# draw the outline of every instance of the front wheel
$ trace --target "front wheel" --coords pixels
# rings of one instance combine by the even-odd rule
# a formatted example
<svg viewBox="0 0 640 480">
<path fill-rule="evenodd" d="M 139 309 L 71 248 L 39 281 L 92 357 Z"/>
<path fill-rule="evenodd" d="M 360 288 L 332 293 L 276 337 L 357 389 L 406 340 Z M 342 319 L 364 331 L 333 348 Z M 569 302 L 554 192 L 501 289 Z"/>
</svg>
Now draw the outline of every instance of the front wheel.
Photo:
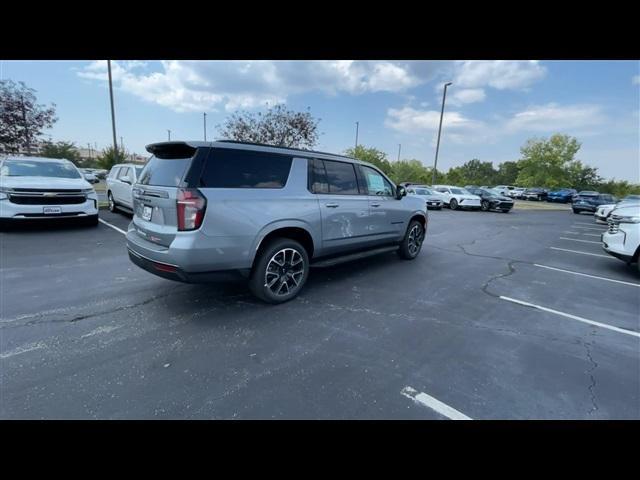
<svg viewBox="0 0 640 480">
<path fill-rule="evenodd" d="M 451 199 L 449 205 L 450 209 L 452 210 L 456 210 L 458 206 L 458 203 L 456 199 Z"/>
<path fill-rule="evenodd" d="M 259 255 L 252 270 L 249 282 L 249 288 L 254 295 L 267 303 L 276 304 L 282 303 L 292 299 L 297 296 L 308 278 L 309 268 L 309 259 L 306 251 L 299 242 L 286 238 L 278 238 L 268 243 Z"/>
<path fill-rule="evenodd" d="M 407 260 L 412 260 L 416 258 L 420 251 L 425 237 L 425 231 L 422 223 L 417 220 L 412 220 L 408 226 L 407 231 L 398 251 L 400 257 Z"/>
<path fill-rule="evenodd" d="M 489 211 L 490 207 L 490 205 L 488 201 L 484 200 L 481 203 L 481 210 L 484 211 Z"/>
<path fill-rule="evenodd" d="M 108 207 L 110 212 L 115 213 L 117 210 L 117 208 L 111 192 L 109 191 L 107 196 L 108 198 Z"/>
<path fill-rule="evenodd" d="M 572 209 L 574 214 L 579 214 L 580 212 L 580 210 L 573 208 L 575 209 Z"/>
<path fill-rule="evenodd" d="M 510 209 L 502 209 L 502 212 L 505 213 L 509 213 L 510 211 Z"/>
</svg>

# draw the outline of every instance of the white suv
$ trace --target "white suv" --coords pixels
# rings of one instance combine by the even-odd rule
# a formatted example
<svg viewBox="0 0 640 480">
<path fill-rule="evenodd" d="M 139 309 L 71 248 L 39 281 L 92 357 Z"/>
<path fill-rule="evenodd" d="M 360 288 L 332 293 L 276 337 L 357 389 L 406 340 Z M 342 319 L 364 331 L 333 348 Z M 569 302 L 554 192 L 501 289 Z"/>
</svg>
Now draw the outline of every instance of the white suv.
<svg viewBox="0 0 640 480">
<path fill-rule="evenodd" d="M 441 194 L 444 204 L 450 207 L 450 209 L 455 210 L 459 208 L 464 209 L 474 209 L 479 210 L 481 207 L 481 199 L 479 196 L 471 194 L 470 192 L 463 188 L 455 186 L 443 185 L 435 185 L 431 188 Z"/>
<path fill-rule="evenodd" d="M 132 187 L 137 181 L 144 166 L 133 164 L 116 164 L 111 169 L 106 179 L 107 189 L 107 198 L 110 212 L 115 212 L 120 209 L 133 214 L 133 206 Z"/>
<path fill-rule="evenodd" d="M 608 221 L 609 228 L 602 236 L 603 248 L 607 253 L 630 264 L 638 261 L 640 250 L 640 205 L 634 205 L 615 209 L 612 211 Z M 640 263 L 638 267 L 640 271 Z"/>
<path fill-rule="evenodd" d="M 94 226 L 98 224 L 98 199 L 94 189 L 71 161 L 64 159 L 53 159 L 37 157 L 10 156 L 5 158 L 0 158 L 0 224 L 24 222 L 30 220 L 37 221 L 45 219 L 75 219 Z"/>
</svg>

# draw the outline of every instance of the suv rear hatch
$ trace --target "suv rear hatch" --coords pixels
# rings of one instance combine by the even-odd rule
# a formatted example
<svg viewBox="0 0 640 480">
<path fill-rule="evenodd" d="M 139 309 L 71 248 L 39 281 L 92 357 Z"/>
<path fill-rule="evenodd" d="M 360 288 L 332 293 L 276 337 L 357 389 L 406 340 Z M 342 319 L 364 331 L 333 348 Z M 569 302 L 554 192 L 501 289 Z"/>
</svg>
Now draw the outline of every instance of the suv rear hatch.
<svg viewBox="0 0 640 480">
<path fill-rule="evenodd" d="M 190 173 L 192 165 L 199 164 L 195 159 L 206 154 L 206 149 L 193 147 L 183 142 L 166 142 L 147 146 L 148 151 L 153 154 L 141 173 L 132 191 L 133 197 L 133 224 L 138 235 L 143 239 L 163 247 L 169 247 L 178 232 L 182 230 L 193 230 L 199 227 L 203 217 L 206 201 L 197 190 L 189 188 Z"/>
</svg>

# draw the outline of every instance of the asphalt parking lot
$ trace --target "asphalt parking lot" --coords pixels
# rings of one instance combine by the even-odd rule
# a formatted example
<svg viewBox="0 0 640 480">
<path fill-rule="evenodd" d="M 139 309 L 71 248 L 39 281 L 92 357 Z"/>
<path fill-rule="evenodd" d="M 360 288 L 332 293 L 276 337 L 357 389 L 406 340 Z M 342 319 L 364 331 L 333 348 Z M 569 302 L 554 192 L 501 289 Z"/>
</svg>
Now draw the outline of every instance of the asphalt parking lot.
<svg viewBox="0 0 640 480">
<path fill-rule="evenodd" d="M 598 243 L 604 227 L 595 224 L 592 216 L 560 211 L 517 210 L 508 214 L 443 210 L 431 212 L 427 240 L 416 262 L 402 261 L 393 253 L 314 271 L 299 298 L 279 306 L 268 306 L 253 298 L 242 281 L 191 286 L 158 278 L 135 267 L 127 258 L 123 233 L 130 219 L 124 215 L 101 212 L 102 219 L 117 228 L 102 223 L 96 228 L 27 229 L 0 233 L 0 419 L 62 418 L 361 419 L 640 419 L 640 277 L 635 269 L 605 254 Z"/>
</svg>

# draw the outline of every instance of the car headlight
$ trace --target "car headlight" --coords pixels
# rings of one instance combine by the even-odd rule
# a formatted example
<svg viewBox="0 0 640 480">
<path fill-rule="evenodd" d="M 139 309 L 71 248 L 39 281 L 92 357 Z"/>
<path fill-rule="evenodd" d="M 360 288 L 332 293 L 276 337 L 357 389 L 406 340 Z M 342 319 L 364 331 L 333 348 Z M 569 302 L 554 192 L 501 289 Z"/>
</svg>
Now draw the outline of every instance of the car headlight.
<svg viewBox="0 0 640 480">
<path fill-rule="evenodd" d="M 619 223 L 640 223 L 640 215 L 636 215 L 638 216 L 622 216 L 616 219 Z"/>
<path fill-rule="evenodd" d="M 95 194 L 96 193 L 94 188 L 87 188 L 89 189 L 84 189 L 83 188 L 82 193 L 87 195 L 91 194 Z"/>
</svg>

